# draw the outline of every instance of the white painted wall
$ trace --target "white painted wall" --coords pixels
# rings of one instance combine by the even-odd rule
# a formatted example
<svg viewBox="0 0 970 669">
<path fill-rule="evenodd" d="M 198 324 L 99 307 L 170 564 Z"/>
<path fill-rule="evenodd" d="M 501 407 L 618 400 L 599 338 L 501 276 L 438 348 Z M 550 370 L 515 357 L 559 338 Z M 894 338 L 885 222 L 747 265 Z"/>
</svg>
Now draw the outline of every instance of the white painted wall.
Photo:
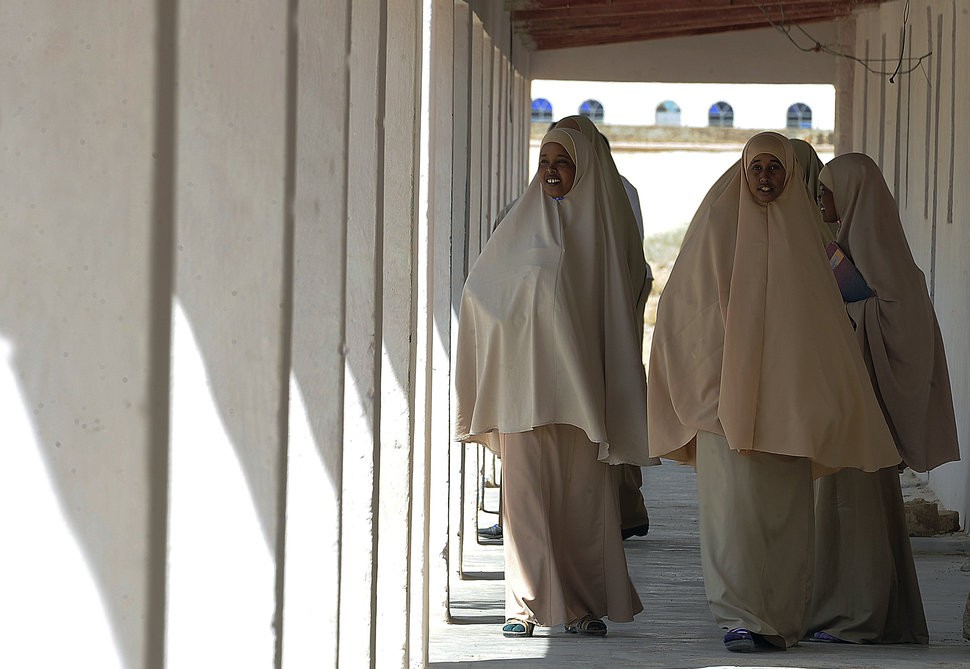
<svg viewBox="0 0 970 669">
<path fill-rule="evenodd" d="M 970 512 L 970 400 L 970 307 L 966 295 L 970 279 L 966 259 L 970 253 L 970 231 L 965 224 L 970 217 L 970 158 L 965 148 L 970 145 L 970 129 L 965 121 L 970 115 L 970 66 L 965 47 L 970 39 L 970 19 L 966 4 L 949 0 L 913 0 L 910 4 L 904 58 L 914 58 L 933 52 L 917 70 L 890 83 L 887 78 L 856 69 L 853 102 L 854 150 L 867 153 L 879 163 L 890 189 L 895 193 L 905 229 L 916 260 L 926 276 L 945 343 L 962 455 L 962 461 L 941 466 L 926 477 L 948 508 L 958 510 L 964 529 Z M 904 2 L 899 0 L 859 13 L 856 25 L 856 52 L 877 59 L 898 59 Z"/>
</svg>

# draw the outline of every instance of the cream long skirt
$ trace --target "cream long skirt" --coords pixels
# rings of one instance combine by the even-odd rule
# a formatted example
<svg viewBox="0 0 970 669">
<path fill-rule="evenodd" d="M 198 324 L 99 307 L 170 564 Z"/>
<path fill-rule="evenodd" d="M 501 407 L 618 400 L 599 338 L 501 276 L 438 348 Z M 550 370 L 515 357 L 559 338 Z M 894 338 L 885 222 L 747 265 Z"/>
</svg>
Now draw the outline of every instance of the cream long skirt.
<svg viewBox="0 0 970 669">
<path fill-rule="evenodd" d="M 848 468 L 816 481 L 816 558 L 814 593 L 809 630 L 826 632 L 840 639 L 857 643 L 928 643 L 928 632 L 906 522 L 898 471 L 895 466 L 871 473 Z"/>
<path fill-rule="evenodd" d="M 502 488 L 506 594 L 506 617 L 524 619 L 542 626 L 551 626 L 570 622 L 587 614 L 620 622 L 628 622 L 643 608 L 629 576 L 621 537 L 616 495 L 609 466 L 595 459 L 599 448 L 590 442 L 582 430 L 568 425 L 548 425 L 524 433 L 500 434 L 500 449 L 503 466 Z"/>
<path fill-rule="evenodd" d="M 702 565 L 706 592 L 711 610 L 718 624 L 725 629 L 743 627 L 781 648 L 795 645 L 805 634 L 808 609 L 811 600 L 814 550 L 812 469 L 809 459 L 756 452 L 743 454 L 730 449 L 725 437 L 700 431 L 697 436 L 697 477 Z"/>
</svg>

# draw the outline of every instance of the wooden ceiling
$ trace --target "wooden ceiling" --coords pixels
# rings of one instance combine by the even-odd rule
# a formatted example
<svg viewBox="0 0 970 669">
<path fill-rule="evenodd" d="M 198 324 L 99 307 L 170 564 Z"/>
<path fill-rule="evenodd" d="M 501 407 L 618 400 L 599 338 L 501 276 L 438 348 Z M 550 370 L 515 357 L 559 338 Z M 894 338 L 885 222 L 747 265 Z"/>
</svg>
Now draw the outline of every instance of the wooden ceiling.
<svg viewBox="0 0 970 669">
<path fill-rule="evenodd" d="M 809 24 L 848 16 L 854 11 L 866 5 L 877 5 L 885 0 L 506 0 L 506 7 L 510 11 L 513 28 L 526 44 L 537 50 L 596 45 L 708 34 L 790 24 Z"/>
</svg>

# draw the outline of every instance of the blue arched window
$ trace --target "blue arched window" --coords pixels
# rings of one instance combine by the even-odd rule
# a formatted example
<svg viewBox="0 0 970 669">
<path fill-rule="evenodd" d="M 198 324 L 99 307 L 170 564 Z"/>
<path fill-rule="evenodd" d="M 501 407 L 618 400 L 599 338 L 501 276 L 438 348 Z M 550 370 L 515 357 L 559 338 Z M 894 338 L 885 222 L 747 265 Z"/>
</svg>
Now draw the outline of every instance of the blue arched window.
<svg viewBox="0 0 970 669">
<path fill-rule="evenodd" d="M 812 109 L 807 105 L 800 102 L 796 102 L 789 107 L 787 111 L 787 120 L 786 127 L 791 128 L 812 128 Z"/>
<path fill-rule="evenodd" d="M 551 122 L 553 119 L 553 109 L 551 104 L 546 98 L 537 98 L 532 101 L 531 114 L 531 120 L 534 122 Z"/>
<path fill-rule="evenodd" d="M 595 123 L 599 123 L 603 121 L 604 117 L 604 109 L 601 103 L 592 99 L 584 101 L 580 106 L 579 111 L 581 115 L 585 116 Z"/>
<path fill-rule="evenodd" d="M 723 101 L 717 101 L 709 108 L 709 127 L 733 127 L 733 108 L 727 103 Z"/>
<path fill-rule="evenodd" d="M 655 125 L 660 126 L 670 126 L 679 127 L 681 124 L 681 109 L 674 101 L 666 100 L 658 105 L 656 109 L 656 114 Z"/>
</svg>

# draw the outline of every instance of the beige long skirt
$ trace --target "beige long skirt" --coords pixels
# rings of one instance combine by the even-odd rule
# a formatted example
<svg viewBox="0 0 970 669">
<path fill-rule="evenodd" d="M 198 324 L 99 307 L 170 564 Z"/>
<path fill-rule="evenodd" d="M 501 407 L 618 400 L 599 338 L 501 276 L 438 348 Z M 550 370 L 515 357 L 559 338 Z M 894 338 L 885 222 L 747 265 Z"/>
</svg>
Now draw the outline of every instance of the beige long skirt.
<svg viewBox="0 0 970 669">
<path fill-rule="evenodd" d="M 823 631 L 845 641 L 857 643 L 928 643 L 928 632 L 906 522 L 898 471 L 894 466 L 870 474 L 849 468 L 816 481 L 815 523 L 816 551 L 814 594 L 809 625 L 810 632 Z"/>
<path fill-rule="evenodd" d="M 551 626 L 570 622 L 587 614 L 620 622 L 628 622 L 643 608 L 629 576 L 620 531 L 619 513 L 609 465 L 595 460 L 599 448 L 590 442 L 583 431 L 569 425 L 551 425 L 536 428 L 527 433 L 500 434 L 500 449 L 503 465 L 502 491 L 506 594 L 506 617 L 523 619 L 542 626 Z"/>
<path fill-rule="evenodd" d="M 794 646 L 804 636 L 812 589 L 814 531 L 813 526 L 813 484 L 811 464 L 808 459 L 757 452 L 744 454 L 730 449 L 725 437 L 700 431 L 697 436 L 697 477 L 702 565 L 706 592 L 711 610 L 718 624 L 725 629 L 743 627 L 780 647 Z"/>
</svg>

